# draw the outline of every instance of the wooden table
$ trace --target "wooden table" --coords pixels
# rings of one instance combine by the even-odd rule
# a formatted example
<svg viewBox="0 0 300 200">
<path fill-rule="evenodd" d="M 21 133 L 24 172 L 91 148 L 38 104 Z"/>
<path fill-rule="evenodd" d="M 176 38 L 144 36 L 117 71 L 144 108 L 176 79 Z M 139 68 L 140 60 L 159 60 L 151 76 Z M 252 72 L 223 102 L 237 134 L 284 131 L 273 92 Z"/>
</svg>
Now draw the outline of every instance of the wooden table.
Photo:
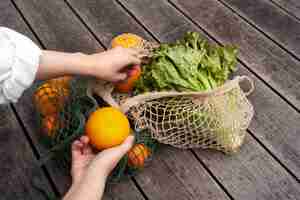
<svg viewBox="0 0 300 200">
<path fill-rule="evenodd" d="M 232 43 L 237 45 L 240 50 L 237 74 L 249 75 L 255 81 L 256 91 L 249 97 L 257 111 L 249 129 L 245 143 L 238 154 L 229 156 L 214 151 L 197 149 L 185 151 L 166 146 L 160 148 L 150 167 L 131 179 L 118 184 L 108 186 L 104 199 L 150 199 L 175 200 L 192 199 L 211 200 L 229 199 L 250 200 L 257 199 L 275 200 L 300 199 L 300 49 L 300 2 L 295 0 L 167 0 L 28 0 L 0 0 L 0 25 L 12 28 L 28 36 L 44 49 L 89 53 L 103 50 L 108 47 L 111 39 L 119 33 L 127 32 L 136 33 L 150 40 L 164 42 L 173 41 L 188 30 L 199 31 L 212 42 L 220 44 Z M 65 167 L 54 161 L 40 168 L 34 168 L 34 163 L 46 150 L 38 141 L 39 132 L 34 117 L 31 95 L 32 90 L 28 90 L 17 104 L 0 107 L 1 112 L 0 125 L 0 186 L 1 200 L 20 199 L 45 199 L 43 192 L 33 189 L 32 184 L 39 185 L 42 190 L 57 196 L 63 195 L 71 183 L 69 174 Z"/>
</svg>

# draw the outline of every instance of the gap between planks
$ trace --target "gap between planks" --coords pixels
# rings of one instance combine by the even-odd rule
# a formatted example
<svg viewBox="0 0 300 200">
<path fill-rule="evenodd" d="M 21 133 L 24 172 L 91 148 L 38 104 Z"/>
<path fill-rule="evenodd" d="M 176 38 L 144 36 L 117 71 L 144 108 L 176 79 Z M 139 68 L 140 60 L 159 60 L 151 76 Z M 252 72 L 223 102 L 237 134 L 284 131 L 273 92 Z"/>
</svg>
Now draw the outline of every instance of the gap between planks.
<svg viewBox="0 0 300 200">
<path fill-rule="evenodd" d="M 255 137 L 253 133 L 248 129 L 247 131 L 253 138 L 256 141 L 261 145 L 264 150 L 269 153 L 274 160 L 278 162 L 281 167 L 282 167 L 298 182 L 300 181 L 294 173 L 285 165 L 280 160 L 277 156 L 273 153 L 256 137 Z M 300 110 L 296 107 L 282 95 L 269 84 L 262 78 L 250 68 L 242 61 L 238 59 L 241 65 L 242 65 L 247 69 L 266 85 L 276 94 L 284 100 L 285 102 L 299 113 L 300 113 Z M 177 11 L 190 21 L 197 27 L 201 29 L 207 36 L 220 45 L 222 45 L 223 44 L 210 34 L 204 29 L 196 22 L 190 17 L 184 13 L 181 9 L 172 2 L 169 0 L 166 1 Z M 153 33 L 148 30 L 133 14 L 133 13 L 124 6 L 119 0 L 114 0 L 119 3 L 122 8 L 131 16 L 137 21 L 137 23 L 141 25 L 155 40 L 159 42 L 159 39 L 153 35 Z M 211 172 L 205 167 L 209 174 Z M 202 166 L 204 164 L 200 162 Z M 221 187 L 223 188 L 223 184 Z M 199 157 L 198 160 L 200 159 Z"/>
<path fill-rule="evenodd" d="M 21 118 L 16 110 L 15 106 L 12 104 L 10 104 L 10 106 L 24 134 L 25 138 L 26 138 L 29 145 L 30 146 L 34 156 L 37 160 L 37 162 L 40 158 L 40 156 L 36 147 L 35 147 L 33 142 L 29 135 L 29 134 L 24 124 L 21 119 Z M 57 198 L 59 195 L 59 194 L 58 190 L 55 185 L 55 184 L 50 175 L 47 169 L 44 165 L 40 166 L 40 168 L 41 168 L 51 187 L 51 188 L 56 196 Z"/>
<path fill-rule="evenodd" d="M 261 81 L 266 85 L 277 95 L 282 99 L 290 106 L 299 113 L 300 113 L 300 109 L 298 108 L 289 100 L 283 95 L 279 92 L 270 84 L 266 81 L 257 73 L 249 67 L 247 65 L 244 61 L 239 58 L 238 59 L 239 63 L 246 68 L 253 74 Z M 220 45 L 224 45 L 221 42 L 209 33 L 202 27 L 192 18 L 189 16 L 176 5 L 176 4 L 169 0 L 166 1 L 176 10 L 194 25 L 203 31 L 207 36 L 218 44 Z M 115 0 L 117 1 L 119 0 Z"/>
<path fill-rule="evenodd" d="M 105 46 L 97 36 L 92 30 L 85 22 L 82 18 L 76 11 L 68 1 L 69 0 L 64 0 L 65 3 L 70 9 L 74 14 L 80 21 L 84 26 L 91 34 L 94 38 L 99 43 L 103 49 L 107 50 L 106 46 Z M 133 177 L 129 178 L 131 179 L 137 189 L 141 194 L 145 200 L 147 200 L 149 199 L 146 195 L 145 193 L 139 185 L 135 178 Z"/>
<path fill-rule="evenodd" d="M 126 7 L 123 6 L 121 2 L 120 4 L 120 2 L 116 0 L 121 6 L 121 8 L 122 6 L 124 10 L 125 9 L 125 10 L 131 17 L 135 19 L 138 24 L 142 26 L 145 30 L 146 31 L 157 41 L 159 40 L 146 28 L 145 27 L 142 23 L 138 20 L 137 19 L 127 8 L 126 10 Z M 269 152 L 268 150 L 267 152 Z"/>
<path fill-rule="evenodd" d="M 101 45 L 104 49 L 108 49 L 106 47 L 94 32 L 79 14 L 73 7 L 69 2 L 68 0 L 63 0 L 72 11 L 80 21 L 95 38 Z M 203 166 L 204 169 L 212 179 L 225 193 L 229 198 L 229 199 L 233 200 L 234 199 L 226 189 L 221 183 L 205 165 L 204 163 L 199 161 L 199 159 L 192 150 L 190 152 L 192 153 L 194 157 L 198 160 L 199 164 Z M 117 0 L 115 0 L 130 16 L 131 17 L 151 36 L 155 41 L 159 42 L 159 40 L 158 38 L 154 36 L 154 34 L 150 31 L 133 15 L 122 3 Z M 141 186 L 140 186 L 137 181 L 133 176 L 131 179 L 134 183 L 137 189 L 139 190 L 143 197 L 147 200 L 149 199 L 146 194 L 143 190 Z"/>
<path fill-rule="evenodd" d="M 266 37 L 273 42 L 282 49 L 287 52 L 287 53 L 298 61 L 300 62 L 300 58 L 294 53 L 287 48 L 282 44 L 279 42 L 278 42 L 269 34 L 265 32 L 253 22 L 246 17 L 244 16 L 229 5 L 228 3 L 224 2 L 224 0 L 214 0 L 217 1 L 229 9 L 235 14 L 237 15 L 247 23 L 258 31 Z M 170 0 L 166 0 L 168 1 Z"/>
<path fill-rule="evenodd" d="M 14 105 L 11 105 L 11 106 L 16 117 L 23 130 L 24 133 L 36 158 L 39 159 L 41 155 L 40 154 L 34 144 L 30 136 L 16 109 Z M 46 46 L 39 37 L 38 35 L 25 17 L 22 12 L 17 5 L 13 0 L 11 0 L 11 2 L 21 17 L 22 19 L 28 27 L 31 32 L 42 48 L 42 49 L 46 49 Z M 105 45 L 98 38 L 89 27 L 76 12 L 70 4 L 65 0 L 64 1 L 66 4 L 71 10 L 88 31 L 92 34 L 94 38 L 100 45 L 103 49 L 106 49 Z M 51 188 L 55 193 L 56 196 L 59 196 L 60 194 L 47 168 L 43 165 L 41 167 L 47 178 L 48 178 L 52 188 Z M 149 200 L 148 199 L 144 192 L 135 180 L 134 178 L 130 178 L 137 189 L 141 194 L 145 200 Z"/>
<path fill-rule="evenodd" d="M 248 129 L 247 130 L 247 131 L 254 139 L 256 141 L 271 155 L 271 157 L 279 163 L 296 181 L 300 183 L 300 181 L 294 173 L 282 162 L 280 160 L 274 153 L 272 153 L 270 149 L 265 145 Z M 252 73 L 260 80 L 266 85 L 276 94 L 280 97 L 289 105 L 299 113 L 300 113 L 300 110 L 296 107 L 287 99 L 282 95 L 268 83 L 255 72 L 245 64 L 242 60 L 238 59 L 240 63 Z M 218 43 L 220 45 L 224 45 L 219 41 L 218 41 L 215 37 L 210 34 L 204 29 L 196 22 L 189 16 L 184 13 L 179 7 L 169 0 L 167 0 L 168 3 L 191 22 L 196 26 L 202 30 L 206 35 L 214 41 Z M 117 1 L 119 0 L 115 0 Z"/>
<path fill-rule="evenodd" d="M 89 29 L 89 31 L 93 34 L 95 38 L 98 40 L 97 36 L 96 38 L 95 36 L 96 35 L 92 33 L 94 32 Z M 141 25 L 141 24 L 137 19 L 136 21 Z M 146 28 L 145 30 L 148 32 L 149 32 Z M 89 27 L 85 24 L 87 28 Z M 143 24 L 142 26 L 144 27 Z M 150 35 L 152 35 L 151 33 Z M 74 11 L 73 10 L 73 12 L 74 12 Z M 75 14 L 76 14 L 76 13 L 75 12 Z M 77 17 L 78 17 L 78 16 L 77 15 Z M 136 19 L 136 18 L 135 17 L 135 19 Z"/>
<path fill-rule="evenodd" d="M 270 1 L 276 6 L 286 13 L 287 14 L 295 19 L 300 22 L 300 18 L 294 14 L 294 13 L 290 11 L 286 8 L 283 6 L 279 4 L 281 3 L 276 2 L 273 0 L 268 0 Z"/>
<path fill-rule="evenodd" d="M 29 134 L 15 107 L 13 104 L 10 104 L 11 107 L 15 115 L 17 120 L 19 123 L 28 142 L 31 148 L 33 153 L 37 160 L 39 160 L 40 156 L 39 152 L 38 151 L 33 142 L 33 141 L 29 135 Z M 20 16 L 23 21 L 29 29 L 42 48 L 45 49 L 45 46 L 39 38 L 36 33 L 31 26 L 21 11 L 18 7 L 13 0 L 10 1 L 17 12 Z M 50 184 L 51 188 L 56 196 L 57 198 L 59 195 L 59 191 L 50 175 L 50 174 L 46 166 L 42 165 L 41 168 L 43 172 L 47 178 Z"/>
</svg>

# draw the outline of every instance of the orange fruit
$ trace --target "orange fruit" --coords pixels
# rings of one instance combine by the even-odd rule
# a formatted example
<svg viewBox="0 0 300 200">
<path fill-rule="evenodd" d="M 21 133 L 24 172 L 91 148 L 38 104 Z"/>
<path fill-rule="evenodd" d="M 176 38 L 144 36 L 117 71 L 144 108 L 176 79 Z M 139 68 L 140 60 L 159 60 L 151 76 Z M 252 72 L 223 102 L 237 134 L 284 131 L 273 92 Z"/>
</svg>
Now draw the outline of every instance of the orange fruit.
<svg viewBox="0 0 300 200">
<path fill-rule="evenodd" d="M 126 116 L 120 111 L 116 108 L 112 107 L 103 107 L 105 108 L 100 108 L 93 112 L 89 117 L 86 123 L 85 128 L 86 135 L 88 136 L 92 145 L 99 150 L 101 150 L 119 145 L 130 135 L 130 125 L 128 120 Z"/>
<path fill-rule="evenodd" d="M 138 65 L 134 65 L 130 70 L 128 74 L 128 78 L 125 80 L 120 82 L 115 85 L 117 91 L 125 93 L 131 92 L 134 87 L 135 82 L 138 80 L 141 75 L 141 67 Z"/>
<path fill-rule="evenodd" d="M 129 48 L 140 47 L 142 46 L 143 38 L 135 34 L 129 33 L 124 33 L 115 37 L 111 42 L 111 47 L 114 48 L 118 46 L 120 46 L 124 48 Z"/>
<path fill-rule="evenodd" d="M 58 119 L 56 115 L 51 115 L 44 117 L 42 120 L 42 128 L 43 132 L 49 136 L 50 137 L 54 135 L 55 133 L 59 128 L 59 124 Z"/>
<path fill-rule="evenodd" d="M 151 150 L 143 144 L 135 144 L 130 150 L 127 154 L 128 156 L 128 165 L 131 167 L 137 168 L 141 168 L 144 167 L 145 160 L 151 155 Z"/>
</svg>

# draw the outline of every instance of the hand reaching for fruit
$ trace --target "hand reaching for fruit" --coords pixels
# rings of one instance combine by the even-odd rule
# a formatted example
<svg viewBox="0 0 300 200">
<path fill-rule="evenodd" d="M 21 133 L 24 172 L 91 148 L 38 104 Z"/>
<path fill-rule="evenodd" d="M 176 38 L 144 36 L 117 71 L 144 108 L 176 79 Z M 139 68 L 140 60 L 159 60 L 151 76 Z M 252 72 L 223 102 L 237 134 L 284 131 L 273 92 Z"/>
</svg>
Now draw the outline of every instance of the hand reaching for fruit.
<svg viewBox="0 0 300 200">
<path fill-rule="evenodd" d="M 141 64 L 141 58 L 146 56 L 145 50 L 137 48 L 124 48 L 119 46 L 117 47 L 103 52 L 86 55 L 82 53 L 66 53 L 51 51 L 46 50 L 42 52 L 40 63 L 36 77 L 37 79 L 42 80 L 59 77 L 66 75 L 86 75 L 93 76 L 99 79 L 115 82 L 126 79 L 127 75 L 126 72 L 128 71 L 125 69 L 132 65 Z"/>
<path fill-rule="evenodd" d="M 120 47 L 115 48 L 111 49 L 104 52 L 95 54 L 89 55 L 89 58 L 87 62 L 90 66 L 92 71 L 90 73 L 100 79 L 115 82 L 121 81 L 127 78 L 128 74 L 128 68 L 132 65 L 137 65 L 141 63 L 141 58 L 145 56 L 143 50 L 128 48 L 128 49 Z"/>
</svg>

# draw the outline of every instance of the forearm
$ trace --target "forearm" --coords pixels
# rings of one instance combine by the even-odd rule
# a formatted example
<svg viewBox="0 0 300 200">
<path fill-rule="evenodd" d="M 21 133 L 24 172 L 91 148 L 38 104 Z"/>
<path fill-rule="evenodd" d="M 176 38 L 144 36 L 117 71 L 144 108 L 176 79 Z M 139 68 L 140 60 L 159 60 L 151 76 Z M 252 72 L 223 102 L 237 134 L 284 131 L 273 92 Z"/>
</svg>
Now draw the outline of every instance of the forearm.
<svg viewBox="0 0 300 200">
<path fill-rule="evenodd" d="M 100 200 L 102 197 L 104 192 L 107 175 L 102 171 L 101 170 L 100 166 L 98 167 L 93 167 L 93 169 L 89 169 L 87 174 L 86 175 L 81 181 L 73 183 L 70 189 L 67 193 L 63 199 L 64 200 L 81 200 L 85 199 L 92 200 Z"/>
<path fill-rule="evenodd" d="M 43 50 L 40 58 L 39 67 L 36 75 L 36 79 L 40 80 L 44 80 L 53 78 L 66 75 L 90 75 L 90 67 L 87 61 L 87 55 L 80 53 L 65 53 L 53 51 Z"/>
</svg>

